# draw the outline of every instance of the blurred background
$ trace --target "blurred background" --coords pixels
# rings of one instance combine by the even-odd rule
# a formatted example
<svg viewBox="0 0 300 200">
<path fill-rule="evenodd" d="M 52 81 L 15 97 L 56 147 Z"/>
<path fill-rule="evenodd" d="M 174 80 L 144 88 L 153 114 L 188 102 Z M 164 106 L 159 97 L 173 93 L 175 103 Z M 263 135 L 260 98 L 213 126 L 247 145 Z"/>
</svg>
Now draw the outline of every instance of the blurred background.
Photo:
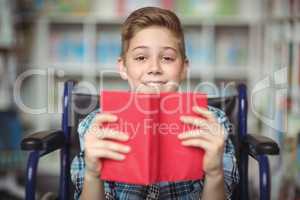
<svg viewBox="0 0 300 200">
<path fill-rule="evenodd" d="M 190 71 L 188 80 L 182 85 L 182 90 L 194 89 L 204 91 L 211 95 L 218 95 L 225 89 L 228 93 L 238 83 L 246 83 L 249 91 L 249 113 L 248 126 L 249 132 L 269 136 L 280 144 L 281 152 L 280 156 L 270 157 L 272 177 L 272 199 L 300 199 L 300 0 L 129 0 L 0 0 L 0 199 L 24 199 L 24 173 L 27 155 L 19 149 L 21 138 L 36 131 L 60 128 L 63 84 L 65 80 L 71 79 L 78 80 L 84 92 L 97 93 L 100 88 L 113 89 L 128 89 L 127 84 L 119 78 L 116 72 L 116 60 L 120 52 L 120 30 L 122 23 L 131 11 L 144 6 L 157 6 L 173 10 L 180 18 L 184 27 L 187 55 L 190 61 Z M 42 159 L 39 165 L 38 188 L 39 194 L 49 191 L 57 192 L 59 165 L 59 151 Z M 258 170 L 253 160 L 250 160 L 250 199 L 258 199 Z"/>
</svg>

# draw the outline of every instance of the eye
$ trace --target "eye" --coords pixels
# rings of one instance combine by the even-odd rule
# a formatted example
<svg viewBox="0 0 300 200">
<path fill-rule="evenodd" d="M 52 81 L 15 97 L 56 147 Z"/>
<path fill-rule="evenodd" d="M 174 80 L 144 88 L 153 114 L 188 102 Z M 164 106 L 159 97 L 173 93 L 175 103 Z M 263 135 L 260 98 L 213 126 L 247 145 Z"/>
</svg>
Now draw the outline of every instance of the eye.
<svg viewBox="0 0 300 200">
<path fill-rule="evenodd" d="M 176 60 L 172 57 L 167 56 L 163 56 L 163 60 L 166 61 L 171 62 L 169 61 L 173 61 Z"/>
<path fill-rule="evenodd" d="M 145 61 L 146 59 L 146 57 L 144 56 L 139 56 L 134 59 L 137 61 Z"/>
</svg>

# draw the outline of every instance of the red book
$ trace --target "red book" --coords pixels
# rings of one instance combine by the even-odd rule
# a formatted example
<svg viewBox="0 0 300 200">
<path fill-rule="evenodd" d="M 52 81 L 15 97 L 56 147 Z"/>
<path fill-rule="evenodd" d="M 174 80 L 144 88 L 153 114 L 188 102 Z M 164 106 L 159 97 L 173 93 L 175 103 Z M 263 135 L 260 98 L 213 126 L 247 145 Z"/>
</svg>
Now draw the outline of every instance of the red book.
<svg viewBox="0 0 300 200">
<path fill-rule="evenodd" d="M 111 113 L 118 116 L 118 121 L 113 123 L 107 123 L 102 126 L 124 132 L 129 135 L 129 140 L 125 142 L 119 142 L 130 146 L 131 150 L 122 161 L 107 159 L 102 159 L 102 166 L 101 179 L 111 181 L 121 182 L 125 183 L 146 185 L 166 181 L 172 182 L 176 181 L 195 180 L 203 178 L 203 168 L 202 163 L 204 151 L 199 148 L 183 146 L 177 136 L 180 133 L 197 128 L 191 125 L 184 124 L 180 120 L 180 115 L 200 116 L 192 111 L 192 107 L 196 105 L 207 108 L 207 98 L 205 94 L 201 93 L 190 93 L 168 92 L 157 94 L 148 94 L 120 91 L 102 91 L 100 95 L 101 108 L 102 112 Z"/>
</svg>

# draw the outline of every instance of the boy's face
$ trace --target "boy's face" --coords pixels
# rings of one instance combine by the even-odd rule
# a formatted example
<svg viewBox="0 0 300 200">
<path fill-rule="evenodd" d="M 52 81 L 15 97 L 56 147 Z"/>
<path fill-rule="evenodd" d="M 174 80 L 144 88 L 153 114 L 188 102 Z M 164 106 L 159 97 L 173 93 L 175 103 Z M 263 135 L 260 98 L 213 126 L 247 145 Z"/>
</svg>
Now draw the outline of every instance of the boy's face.
<svg viewBox="0 0 300 200">
<path fill-rule="evenodd" d="M 188 62 L 182 58 L 179 49 L 179 40 L 166 28 L 156 26 L 152 26 L 141 30 L 130 40 L 128 50 L 125 56 L 125 60 L 121 58 L 118 61 L 120 74 L 123 79 L 128 80 L 131 90 L 145 93 L 166 92 L 176 91 L 181 81 L 186 77 Z"/>
</svg>

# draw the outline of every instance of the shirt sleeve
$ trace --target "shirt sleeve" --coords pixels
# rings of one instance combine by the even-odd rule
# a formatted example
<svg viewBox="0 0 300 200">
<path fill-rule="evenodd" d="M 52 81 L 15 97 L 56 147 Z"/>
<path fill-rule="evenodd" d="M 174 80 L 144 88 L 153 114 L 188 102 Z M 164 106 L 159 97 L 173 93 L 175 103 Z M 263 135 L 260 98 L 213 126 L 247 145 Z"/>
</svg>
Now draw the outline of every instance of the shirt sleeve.
<svg viewBox="0 0 300 200">
<path fill-rule="evenodd" d="M 85 134 L 89 127 L 92 123 L 96 115 L 99 111 L 100 110 L 96 110 L 92 112 L 85 118 L 79 123 L 77 131 L 78 131 L 80 144 L 80 153 L 74 157 L 74 158 L 71 164 L 71 169 L 70 171 L 71 175 L 71 179 L 75 187 L 74 199 L 77 200 L 79 199 L 83 186 L 85 168 L 84 155 L 84 143 L 83 139 Z"/>
<path fill-rule="evenodd" d="M 223 125 L 225 129 L 226 139 L 225 143 L 223 159 L 224 175 L 224 183 L 226 195 L 226 199 L 229 200 L 232 198 L 233 192 L 236 186 L 239 182 L 239 176 L 235 150 L 232 140 L 227 135 L 232 134 L 230 121 L 229 120 L 223 111 L 217 108 L 212 107 L 208 107 L 209 110 L 213 111 L 219 123 Z"/>
</svg>

